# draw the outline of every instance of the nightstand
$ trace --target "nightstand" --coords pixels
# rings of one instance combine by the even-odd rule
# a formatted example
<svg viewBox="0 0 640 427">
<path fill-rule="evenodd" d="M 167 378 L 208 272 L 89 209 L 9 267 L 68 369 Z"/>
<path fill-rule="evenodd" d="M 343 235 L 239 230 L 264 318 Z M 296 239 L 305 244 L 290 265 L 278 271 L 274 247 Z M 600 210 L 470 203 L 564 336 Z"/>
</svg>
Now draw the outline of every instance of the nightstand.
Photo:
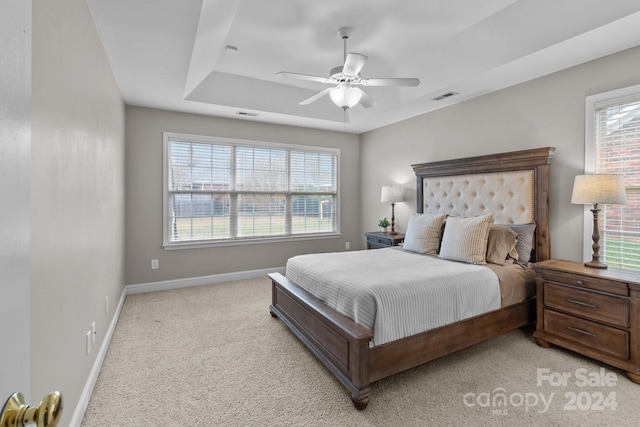
<svg viewBox="0 0 640 427">
<path fill-rule="evenodd" d="M 640 272 L 610 268 L 603 270 L 588 268 L 582 263 L 560 260 L 549 260 L 533 264 L 536 274 L 537 308 L 537 321 L 536 330 L 533 335 L 537 344 L 543 347 L 548 347 L 553 344 L 576 352 L 624 370 L 633 382 L 640 383 Z"/>
<path fill-rule="evenodd" d="M 367 249 L 376 249 L 388 247 L 397 246 L 404 241 L 404 234 L 396 233 L 398 234 L 393 234 L 382 232 L 364 232 L 367 240 Z"/>
</svg>

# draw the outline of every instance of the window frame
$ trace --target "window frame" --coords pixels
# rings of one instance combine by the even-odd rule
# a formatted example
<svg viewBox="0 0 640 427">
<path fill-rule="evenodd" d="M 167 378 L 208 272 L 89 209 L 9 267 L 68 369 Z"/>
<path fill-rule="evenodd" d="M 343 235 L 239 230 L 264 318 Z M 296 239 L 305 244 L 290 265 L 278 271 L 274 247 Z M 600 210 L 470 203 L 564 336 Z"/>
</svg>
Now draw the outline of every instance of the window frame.
<svg viewBox="0 0 640 427">
<path fill-rule="evenodd" d="M 341 237 L 340 218 L 340 149 L 336 148 L 274 142 L 210 136 L 172 132 L 163 132 L 163 203 L 162 224 L 163 246 L 165 250 L 215 247 L 254 244 L 324 239 Z M 300 151 L 308 153 L 318 153 L 336 155 L 336 163 L 335 221 L 336 231 L 299 234 L 291 234 L 276 236 L 245 237 L 239 238 L 237 236 L 226 239 L 195 240 L 178 242 L 170 241 L 170 227 L 171 217 L 169 213 L 170 194 L 169 181 L 169 152 L 170 142 L 176 140 L 195 143 L 230 145 L 230 146 L 287 150 L 287 159 L 290 151 Z M 291 180 L 290 162 L 287 166 L 287 179 Z M 297 194 L 287 189 L 285 193 L 289 196 Z M 229 193 L 242 193 L 232 188 Z M 275 191 L 272 193 L 284 193 L 281 191 Z M 325 193 L 330 196 L 334 193 Z"/>
<path fill-rule="evenodd" d="M 640 99 L 640 85 L 636 85 L 592 95 L 586 97 L 585 108 L 585 129 L 584 174 L 591 174 L 595 173 L 595 148 L 596 110 L 599 108 L 622 103 L 638 99 Z M 593 251 L 592 247 L 593 243 L 592 237 L 593 229 L 593 215 L 591 211 L 591 205 L 584 205 L 583 218 L 583 260 L 587 261 L 591 260 Z"/>
</svg>

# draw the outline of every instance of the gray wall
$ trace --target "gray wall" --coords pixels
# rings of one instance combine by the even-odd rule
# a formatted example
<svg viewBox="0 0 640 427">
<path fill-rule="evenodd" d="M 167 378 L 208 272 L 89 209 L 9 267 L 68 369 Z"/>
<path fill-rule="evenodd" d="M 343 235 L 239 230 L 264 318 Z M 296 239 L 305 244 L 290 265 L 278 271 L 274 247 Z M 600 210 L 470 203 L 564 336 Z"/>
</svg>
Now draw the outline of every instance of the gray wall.
<svg viewBox="0 0 640 427">
<path fill-rule="evenodd" d="M 351 249 L 358 249 L 363 241 L 359 232 L 360 209 L 358 196 L 360 187 L 358 167 L 359 163 L 359 136 L 351 134 L 212 117 L 135 107 L 127 107 L 126 137 L 127 141 L 126 154 L 126 284 L 135 284 L 279 267 L 283 267 L 289 257 L 302 253 L 340 251 L 345 249 L 345 242 L 351 242 Z M 340 202 L 341 238 L 337 238 L 192 249 L 166 250 L 162 249 L 162 209 L 163 131 L 188 133 L 192 134 L 339 148 L 341 193 Z M 159 259 L 159 269 L 151 271 L 151 259 Z"/>
<path fill-rule="evenodd" d="M 390 207 L 379 203 L 380 186 L 395 183 L 404 185 L 407 201 L 396 206 L 398 228 L 404 232 L 410 213 L 416 211 L 415 188 L 411 164 L 547 146 L 558 147 L 551 164 L 550 217 L 551 252 L 553 257 L 582 261 L 582 248 L 583 206 L 570 204 L 574 176 L 584 172 L 585 97 L 591 95 L 640 83 L 640 46 L 626 51 L 452 106 L 361 135 L 361 231 L 375 227 L 378 219 L 390 213 Z"/>
<path fill-rule="evenodd" d="M 61 426 L 69 424 L 124 287 L 124 104 L 86 4 L 84 0 L 33 1 L 32 143 L 30 171 L 31 227 L 31 398 L 29 403 L 37 404 L 42 396 L 53 389 L 64 392 L 65 409 Z M 97 327 L 96 341 L 89 356 L 85 351 L 85 335 L 94 320 Z M 105 315 L 105 296 L 110 300 L 111 311 Z"/>
</svg>

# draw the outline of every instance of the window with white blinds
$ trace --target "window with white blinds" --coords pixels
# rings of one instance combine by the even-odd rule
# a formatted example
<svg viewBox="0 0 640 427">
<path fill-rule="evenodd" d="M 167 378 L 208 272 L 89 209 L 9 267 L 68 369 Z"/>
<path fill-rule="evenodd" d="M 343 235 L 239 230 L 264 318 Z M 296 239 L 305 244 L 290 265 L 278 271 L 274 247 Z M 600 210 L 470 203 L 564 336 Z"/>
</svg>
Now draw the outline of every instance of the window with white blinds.
<svg viewBox="0 0 640 427">
<path fill-rule="evenodd" d="M 338 233 L 338 174 L 339 150 L 333 149 L 187 135 L 165 132 L 164 137 L 165 172 L 164 217 L 164 246 L 169 247 L 220 244 L 326 236 Z"/>
<path fill-rule="evenodd" d="M 640 87 L 636 87 L 588 98 L 587 114 L 593 116 L 586 122 L 592 126 L 591 132 L 587 132 L 586 163 L 586 172 L 600 174 L 620 174 L 624 176 L 627 198 L 627 205 L 600 205 L 601 211 L 598 219 L 601 227 L 600 254 L 601 260 L 611 267 L 636 270 L 640 270 Z M 592 223 L 585 222 L 585 227 L 591 229 Z M 584 239 L 588 242 L 590 254 L 591 240 Z"/>
</svg>

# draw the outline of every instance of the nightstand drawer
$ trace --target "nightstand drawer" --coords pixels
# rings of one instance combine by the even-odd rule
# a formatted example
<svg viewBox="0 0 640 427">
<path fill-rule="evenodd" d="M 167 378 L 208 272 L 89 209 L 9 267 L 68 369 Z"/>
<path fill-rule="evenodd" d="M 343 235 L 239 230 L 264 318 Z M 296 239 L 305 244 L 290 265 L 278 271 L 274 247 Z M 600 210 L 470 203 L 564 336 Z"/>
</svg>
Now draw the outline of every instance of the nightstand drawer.
<svg viewBox="0 0 640 427">
<path fill-rule="evenodd" d="M 386 246 L 393 246 L 393 239 L 376 236 L 371 236 L 367 239 L 368 243 L 381 245 Z"/>
<path fill-rule="evenodd" d="M 400 245 L 404 240 L 404 234 L 397 233 L 393 234 L 384 232 L 369 232 L 365 233 L 367 240 L 367 249 L 374 249 L 391 247 Z"/>
<path fill-rule="evenodd" d="M 588 291 L 584 291 L 576 289 L 548 283 L 544 283 L 544 305 L 583 317 L 623 327 L 629 327 L 629 301 L 621 298 L 611 297 Z"/>
<path fill-rule="evenodd" d="M 610 327 L 586 320 L 556 312 L 552 310 L 544 309 L 544 332 L 576 341 L 597 349 L 602 352 L 607 353 L 616 357 L 625 359 L 629 359 L 629 332 Z"/>
<path fill-rule="evenodd" d="M 553 281 L 569 285 L 581 287 L 623 296 L 628 296 L 628 288 L 626 284 L 603 280 L 595 278 L 591 278 L 573 274 L 565 274 L 557 272 L 546 271 L 543 276 L 545 280 Z"/>
</svg>

